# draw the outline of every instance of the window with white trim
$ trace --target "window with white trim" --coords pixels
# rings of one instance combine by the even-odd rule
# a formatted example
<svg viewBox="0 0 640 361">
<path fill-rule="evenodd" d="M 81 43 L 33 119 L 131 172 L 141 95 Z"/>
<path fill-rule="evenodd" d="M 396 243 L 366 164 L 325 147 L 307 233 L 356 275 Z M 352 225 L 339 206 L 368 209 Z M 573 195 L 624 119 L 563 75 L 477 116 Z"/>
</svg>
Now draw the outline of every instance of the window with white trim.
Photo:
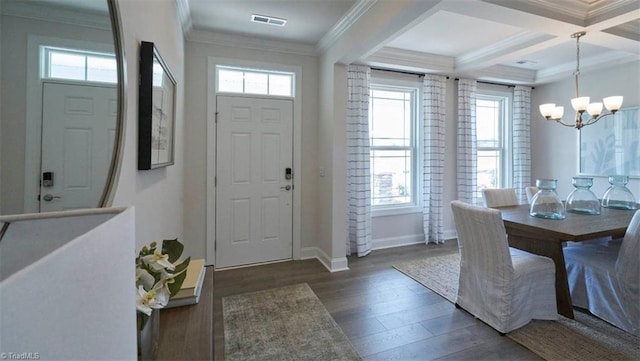
<svg viewBox="0 0 640 361">
<path fill-rule="evenodd" d="M 91 52 L 80 50 L 45 46 L 41 48 L 43 63 L 43 72 L 42 77 L 46 79 L 60 79 L 110 83 L 117 83 L 117 64 L 114 54 Z"/>
<path fill-rule="evenodd" d="M 217 91 L 221 92 L 281 96 L 292 97 L 294 93 L 294 73 L 288 72 L 281 72 L 221 66 L 216 66 Z"/>
<path fill-rule="evenodd" d="M 416 190 L 417 178 L 417 112 L 418 87 L 404 87 L 379 84 L 372 84 L 370 95 L 369 128 L 371 142 L 370 155 L 372 210 L 398 209 L 418 206 L 418 199 Z"/>
<path fill-rule="evenodd" d="M 503 188 L 511 186 L 511 179 L 509 175 L 511 171 L 510 140 L 508 136 L 510 127 L 510 113 L 511 95 L 507 92 L 483 91 L 479 89 L 476 100 L 476 127 L 477 149 L 477 177 L 478 195 L 482 189 L 493 188 Z"/>
</svg>

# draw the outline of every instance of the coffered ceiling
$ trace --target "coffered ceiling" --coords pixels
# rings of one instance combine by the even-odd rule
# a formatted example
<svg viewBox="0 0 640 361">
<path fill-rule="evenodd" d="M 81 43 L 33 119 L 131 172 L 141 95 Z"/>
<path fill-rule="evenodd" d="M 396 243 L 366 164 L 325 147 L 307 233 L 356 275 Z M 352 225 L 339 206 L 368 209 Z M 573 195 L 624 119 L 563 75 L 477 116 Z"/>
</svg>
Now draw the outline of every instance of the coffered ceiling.
<svg viewBox="0 0 640 361">
<path fill-rule="evenodd" d="M 377 3 L 393 2 L 389 6 L 401 6 L 422 1 L 434 3 L 433 7 L 419 15 L 419 21 L 410 20 L 411 26 L 390 37 L 381 36 L 375 49 L 355 61 L 378 67 L 461 76 L 471 76 L 481 79 L 523 84 L 539 84 L 570 77 L 576 66 L 576 42 L 570 35 L 581 30 L 588 33 L 580 39 L 582 73 L 603 68 L 640 60 L 640 0 L 385 0 L 177 0 L 182 11 L 188 40 L 219 42 L 237 46 L 264 47 L 278 51 L 307 54 L 318 54 L 326 50 L 337 37 L 356 22 Z M 287 19 L 286 26 L 280 27 L 250 22 L 251 13 Z M 380 22 L 370 24 L 372 31 L 387 26 L 382 18 Z"/>
</svg>

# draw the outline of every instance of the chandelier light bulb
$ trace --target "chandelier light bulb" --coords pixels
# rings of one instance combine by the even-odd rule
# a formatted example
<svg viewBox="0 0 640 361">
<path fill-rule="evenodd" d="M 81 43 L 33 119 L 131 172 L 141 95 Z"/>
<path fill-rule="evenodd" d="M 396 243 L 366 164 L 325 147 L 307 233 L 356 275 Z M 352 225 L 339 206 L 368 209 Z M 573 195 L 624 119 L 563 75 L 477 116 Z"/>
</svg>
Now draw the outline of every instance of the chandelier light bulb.
<svg viewBox="0 0 640 361">
<path fill-rule="evenodd" d="M 545 118 L 550 119 L 556 107 L 556 105 L 552 103 L 548 103 L 546 104 L 541 104 L 539 107 L 540 112 Z"/>
<path fill-rule="evenodd" d="M 604 105 L 606 109 L 613 113 L 620 109 L 623 101 L 623 96 L 612 96 L 603 99 Z"/>
<path fill-rule="evenodd" d="M 558 106 L 554 108 L 554 109 L 551 116 L 551 119 L 556 120 L 560 120 L 562 117 L 564 113 L 564 107 L 562 106 Z"/>
<path fill-rule="evenodd" d="M 579 112 L 583 112 L 588 109 L 587 108 L 590 101 L 590 97 L 579 97 L 571 99 L 572 108 L 573 107 L 575 111 Z"/>
<path fill-rule="evenodd" d="M 548 120 L 553 120 L 562 125 L 568 127 L 573 127 L 579 130 L 583 127 L 596 123 L 601 118 L 614 114 L 621 108 L 623 100 L 623 96 L 612 96 L 604 98 L 602 102 L 598 102 L 590 103 L 590 97 L 586 96 L 580 97 L 579 86 L 580 64 L 580 38 L 586 34 L 585 30 L 571 34 L 571 38 L 576 39 L 576 69 L 574 73 L 575 83 L 575 98 L 571 99 L 571 104 L 576 113 L 573 123 L 567 123 L 561 120 L 564 112 L 564 107 L 549 103 L 540 105 L 539 109 L 542 115 Z M 590 118 L 583 121 L 582 117 L 585 111 L 590 115 Z M 602 114 L 603 110 L 603 106 L 610 112 Z"/>
<path fill-rule="evenodd" d="M 603 103 L 599 102 L 594 102 L 596 103 L 590 103 L 587 107 L 587 111 L 593 118 L 597 117 L 601 114 L 603 106 Z"/>
</svg>

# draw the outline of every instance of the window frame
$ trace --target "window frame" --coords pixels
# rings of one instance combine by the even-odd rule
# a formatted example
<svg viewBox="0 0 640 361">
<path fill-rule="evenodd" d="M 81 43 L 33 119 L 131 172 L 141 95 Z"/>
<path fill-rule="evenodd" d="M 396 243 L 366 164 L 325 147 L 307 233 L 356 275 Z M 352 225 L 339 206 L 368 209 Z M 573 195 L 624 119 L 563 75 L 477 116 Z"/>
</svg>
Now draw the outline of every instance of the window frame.
<svg viewBox="0 0 640 361">
<path fill-rule="evenodd" d="M 70 81 L 86 83 L 117 84 L 117 64 L 115 54 L 92 51 L 82 50 L 45 45 L 42 45 L 40 51 L 41 61 L 40 80 L 55 80 Z M 60 54 L 80 56 L 83 57 L 84 66 L 83 73 L 83 79 L 59 77 L 52 76 L 52 67 L 51 58 L 52 54 Z M 89 79 L 89 58 L 99 58 L 112 60 L 115 66 L 114 81 L 107 81 L 103 80 Z"/>
<path fill-rule="evenodd" d="M 422 142 L 420 129 L 423 123 L 422 106 L 422 90 L 420 78 L 403 74 L 380 74 L 380 72 L 372 72 L 371 83 L 370 87 L 371 91 L 375 90 L 392 91 L 406 91 L 411 92 L 411 125 L 410 146 L 380 146 L 374 147 L 372 143 L 370 146 L 371 153 L 374 150 L 403 150 L 410 149 L 412 158 L 411 171 L 412 192 L 411 197 L 411 202 L 393 205 L 373 205 L 373 175 L 371 172 L 371 213 L 372 217 L 406 214 L 409 213 L 422 213 L 422 193 L 421 188 L 422 172 L 419 172 L 418 165 L 421 164 L 422 158 L 421 146 Z M 370 92 L 370 110 L 373 101 Z M 369 118 L 369 123 L 373 120 Z M 373 173 L 373 166 L 371 170 Z"/>
<path fill-rule="evenodd" d="M 495 86 L 484 84 L 478 84 L 478 88 L 476 96 L 476 101 L 480 99 L 495 101 L 499 101 L 501 109 L 499 123 L 499 145 L 496 147 L 483 147 L 477 146 L 477 153 L 483 150 L 490 151 L 498 151 L 500 159 L 499 161 L 500 171 L 498 175 L 498 188 L 508 188 L 513 186 L 513 168 L 512 139 L 513 109 L 513 87 L 506 91 L 503 86 Z M 478 197 L 482 200 L 482 194 L 478 184 Z M 477 109 L 477 101 L 476 104 L 476 114 L 478 114 Z"/>
<path fill-rule="evenodd" d="M 247 67 L 243 67 L 220 65 L 215 65 L 215 92 L 218 94 L 240 94 L 252 96 L 264 96 L 291 99 L 295 98 L 296 90 L 296 74 L 293 72 L 262 69 Z M 267 89 L 266 93 L 252 92 L 246 92 L 246 74 L 243 74 L 242 91 L 238 91 L 220 90 L 220 83 L 221 79 L 220 74 L 221 70 L 240 72 L 254 74 L 267 75 Z M 269 81 L 271 75 L 278 76 L 290 76 L 290 95 L 273 94 L 270 92 Z"/>
</svg>

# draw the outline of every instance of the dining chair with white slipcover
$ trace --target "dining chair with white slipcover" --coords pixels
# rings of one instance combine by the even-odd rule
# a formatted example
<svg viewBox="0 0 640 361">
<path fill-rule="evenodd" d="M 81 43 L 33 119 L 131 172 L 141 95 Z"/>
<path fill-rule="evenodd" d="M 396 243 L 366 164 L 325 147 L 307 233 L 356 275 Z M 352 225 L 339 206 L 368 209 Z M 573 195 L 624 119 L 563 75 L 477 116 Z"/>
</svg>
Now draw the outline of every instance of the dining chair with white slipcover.
<svg viewBox="0 0 640 361">
<path fill-rule="evenodd" d="M 495 207 L 510 206 L 519 205 L 516 194 L 515 189 L 511 188 L 496 188 L 494 189 L 483 189 L 482 193 L 486 208 L 487 207 L 493 208 Z"/>
<path fill-rule="evenodd" d="M 563 248 L 567 272 L 572 305 L 586 309 L 596 316 L 636 336 L 640 336 L 640 213 L 639 209 L 634 215 L 623 238 L 606 242 L 591 242 Z"/>
<path fill-rule="evenodd" d="M 488 324 L 502 334 L 504 334 L 528 324 L 532 319 L 554 320 L 558 318 L 556 301 L 555 280 L 555 266 L 552 259 L 509 247 L 503 221 L 499 210 L 471 205 L 454 199 L 451 203 L 453 211 L 461 260 L 458 291 L 456 305 Z"/>
</svg>

